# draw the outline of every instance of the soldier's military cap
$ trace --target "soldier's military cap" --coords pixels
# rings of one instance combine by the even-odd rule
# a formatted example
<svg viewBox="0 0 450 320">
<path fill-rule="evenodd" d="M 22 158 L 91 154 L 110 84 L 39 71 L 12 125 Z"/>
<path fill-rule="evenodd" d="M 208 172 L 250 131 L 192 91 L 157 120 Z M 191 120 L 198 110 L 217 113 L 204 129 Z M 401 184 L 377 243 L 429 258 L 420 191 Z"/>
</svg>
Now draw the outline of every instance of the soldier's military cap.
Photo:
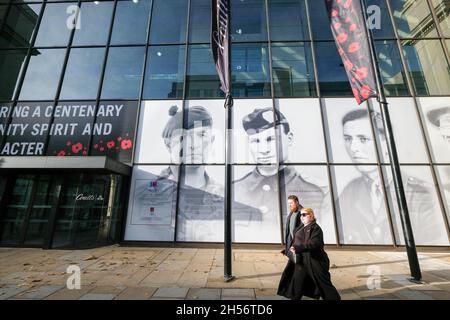
<svg viewBox="0 0 450 320">
<path fill-rule="evenodd" d="M 289 126 L 288 122 L 284 116 L 280 111 L 276 110 L 274 111 L 270 106 L 265 108 L 257 108 L 252 112 L 244 117 L 242 121 L 243 126 L 245 131 L 249 134 L 256 133 L 260 131 L 276 127 L 274 126 L 283 125 L 287 128 L 286 131 L 289 132 Z"/>
<path fill-rule="evenodd" d="M 186 109 L 188 110 L 186 115 L 187 117 L 186 129 L 191 129 L 197 126 L 205 127 L 206 126 L 212 126 L 213 121 L 211 115 L 204 107 L 200 106 L 193 106 Z M 163 138 L 166 139 L 170 138 L 175 130 L 181 130 L 183 121 L 183 112 L 178 107 L 174 105 L 169 110 L 170 118 L 163 130 L 162 135 Z"/>
<path fill-rule="evenodd" d="M 428 111 L 427 116 L 428 120 L 434 125 L 438 127 L 440 126 L 439 122 L 439 118 L 443 115 L 448 114 L 450 114 L 450 106 L 445 106 L 447 107 L 443 107 L 435 109 Z"/>
</svg>

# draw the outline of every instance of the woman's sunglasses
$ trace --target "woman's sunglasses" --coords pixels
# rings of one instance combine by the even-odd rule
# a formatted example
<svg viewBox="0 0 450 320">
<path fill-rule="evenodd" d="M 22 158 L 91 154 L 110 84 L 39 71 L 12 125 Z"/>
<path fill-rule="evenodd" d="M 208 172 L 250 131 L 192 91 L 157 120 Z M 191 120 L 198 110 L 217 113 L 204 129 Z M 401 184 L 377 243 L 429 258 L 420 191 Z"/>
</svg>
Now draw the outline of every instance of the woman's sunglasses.
<svg viewBox="0 0 450 320">
<path fill-rule="evenodd" d="M 303 217 L 307 216 L 310 214 L 304 213 L 299 214 Z"/>
</svg>

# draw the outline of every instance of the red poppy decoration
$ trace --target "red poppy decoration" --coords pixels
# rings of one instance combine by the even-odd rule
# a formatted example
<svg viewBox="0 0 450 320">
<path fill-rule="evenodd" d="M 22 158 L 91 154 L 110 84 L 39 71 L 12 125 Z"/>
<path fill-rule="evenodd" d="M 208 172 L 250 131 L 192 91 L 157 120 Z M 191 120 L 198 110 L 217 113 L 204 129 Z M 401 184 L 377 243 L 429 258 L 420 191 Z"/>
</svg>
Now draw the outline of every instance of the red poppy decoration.
<svg viewBox="0 0 450 320">
<path fill-rule="evenodd" d="M 60 150 L 62 151 L 59 151 L 57 155 L 58 157 L 62 157 L 66 156 L 66 152 L 64 150 Z"/>
<path fill-rule="evenodd" d="M 372 66 L 367 33 L 364 27 L 365 21 L 362 12 L 360 1 L 344 0 L 326 0 L 326 4 L 331 30 L 335 40 L 339 55 L 340 55 L 352 89 L 353 94 L 358 104 L 360 104 L 371 97 L 377 97 L 377 92 L 375 89 L 375 80 L 374 71 Z"/>
<path fill-rule="evenodd" d="M 83 149 L 83 145 L 80 143 L 75 143 L 77 144 L 73 144 L 71 150 L 72 148 L 72 152 L 76 154 L 82 150 Z"/>
<path fill-rule="evenodd" d="M 113 141 L 109 141 L 107 144 L 107 148 L 110 149 L 114 147 L 115 146 L 115 142 Z"/>
<path fill-rule="evenodd" d="M 124 150 L 130 149 L 132 146 L 132 141 L 127 139 L 125 141 L 124 139 L 121 143 L 121 148 Z"/>
</svg>

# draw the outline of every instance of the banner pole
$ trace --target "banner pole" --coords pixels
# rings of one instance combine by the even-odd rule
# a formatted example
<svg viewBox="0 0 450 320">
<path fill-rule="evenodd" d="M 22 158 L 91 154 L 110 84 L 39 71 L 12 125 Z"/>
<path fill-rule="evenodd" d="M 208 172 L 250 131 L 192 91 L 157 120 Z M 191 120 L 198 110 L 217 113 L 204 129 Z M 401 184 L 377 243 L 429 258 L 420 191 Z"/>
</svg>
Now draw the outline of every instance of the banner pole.
<svg viewBox="0 0 450 320">
<path fill-rule="evenodd" d="M 365 0 L 360 0 L 361 8 L 364 20 L 364 27 L 367 33 L 372 65 L 373 65 L 374 72 L 378 94 L 377 100 L 379 103 L 385 129 L 386 142 L 390 158 L 390 163 L 400 216 L 405 242 L 411 275 L 410 281 L 416 283 L 421 283 L 421 272 L 415 243 L 412 228 L 404 189 L 396 146 L 394 139 L 392 127 L 387 103 L 378 62 L 371 30 L 367 26 L 367 18 Z"/>
</svg>

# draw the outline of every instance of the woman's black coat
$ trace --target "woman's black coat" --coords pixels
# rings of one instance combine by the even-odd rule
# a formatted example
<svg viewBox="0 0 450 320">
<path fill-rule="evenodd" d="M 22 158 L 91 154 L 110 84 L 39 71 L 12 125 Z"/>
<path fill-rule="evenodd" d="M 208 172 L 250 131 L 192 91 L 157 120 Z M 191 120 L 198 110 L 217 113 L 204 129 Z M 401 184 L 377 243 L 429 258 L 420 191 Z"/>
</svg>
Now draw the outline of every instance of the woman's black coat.
<svg viewBox="0 0 450 320">
<path fill-rule="evenodd" d="M 278 294 L 291 299 L 301 299 L 302 296 L 307 296 L 316 299 L 320 297 L 324 299 L 340 299 L 338 292 L 332 284 L 329 269 L 329 260 L 327 255 L 323 248 L 324 244 L 323 239 L 323 233 L 320 227 L 315 221 L 304 227 L 300 226 L 294 230 L 294 242 L 293 246 L 296 252 L 301 254 L 302 260 L 302 264 L 295 264 L 289 261 L 284 270 L 279 284 Z"/>
</svg>

